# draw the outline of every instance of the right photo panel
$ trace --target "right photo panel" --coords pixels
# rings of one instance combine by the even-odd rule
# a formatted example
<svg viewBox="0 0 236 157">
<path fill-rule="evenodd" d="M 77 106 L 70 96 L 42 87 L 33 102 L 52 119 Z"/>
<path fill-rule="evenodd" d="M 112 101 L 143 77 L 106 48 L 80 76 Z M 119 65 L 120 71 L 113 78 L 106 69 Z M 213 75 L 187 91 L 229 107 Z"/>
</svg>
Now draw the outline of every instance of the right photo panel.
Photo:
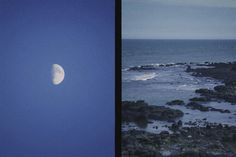
<svg viewBox="0 0 236 157">
<path fill-rule="evenodd" d="M 121 143 L 122 157 L 236 157 L 236 1 L 230 0 L 128 0 L 122 0 L 122 68 L 122 103 L 121 116 L 122 120 L 121 135 Z"/>
</svg>

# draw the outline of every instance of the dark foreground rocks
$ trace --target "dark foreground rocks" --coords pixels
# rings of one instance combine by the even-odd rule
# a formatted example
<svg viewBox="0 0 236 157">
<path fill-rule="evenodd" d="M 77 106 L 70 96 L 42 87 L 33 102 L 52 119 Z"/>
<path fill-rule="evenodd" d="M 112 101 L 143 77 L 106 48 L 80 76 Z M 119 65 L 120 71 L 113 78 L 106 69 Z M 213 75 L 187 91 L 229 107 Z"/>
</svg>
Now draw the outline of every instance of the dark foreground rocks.
<svg viewBox="0 0 236 157">
<path fill-rule="evenodd" d="M 160 157 L 164 156 L 171 157 L 236 157 L 236 128 L 227 126 L 217 125 L 210 125 L 206 127 L 184 127 L 176 130 L 171 134 L 166 131 L 164 131 L 159 134 L 154 134 L 142 131 L 130 130 L 131 131 L 122 132 L 122 157 Z"/>
<path fill-rule="evenodd" d="M 122 122 L 133 122 L 137 124 L 142 127 L 146 127 L 147 124 L 149 120 L 166 120 L 164 121 L 173 120 L 179 118 L 183 116 L 183 112 L 182 111 L 169 108 L 163 106 L 159 106 L 149 105 L 145 102 L 141 100 L 137 101 L 123 101 L 122 104 Z"/>
</svg>

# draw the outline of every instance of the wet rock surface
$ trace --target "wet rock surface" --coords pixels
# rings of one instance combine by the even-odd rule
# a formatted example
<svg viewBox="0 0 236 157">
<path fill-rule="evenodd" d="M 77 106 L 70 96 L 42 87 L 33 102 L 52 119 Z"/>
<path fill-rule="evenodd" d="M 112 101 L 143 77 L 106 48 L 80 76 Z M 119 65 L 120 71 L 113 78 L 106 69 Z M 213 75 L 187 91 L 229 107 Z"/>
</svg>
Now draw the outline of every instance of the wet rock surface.
<svg viewBox="0 0 236 157">
<path fill-rule="evenodd" d="M 184 106 L 189 109 L 203 111 L 201 112 L 213 111 L 223 113 L 230 113 L 230 111 L 229 110 L 219 109 L 213 107 L 207 106 L 205 106 L 199 103 L 206 102 L 210 101 L 209 100 L 208 98 L 200 97 L 201 98 L 194 97 L 196 98 L 191 98 L 189 103 L 185 104 L 186 103 L 182 100 L 175 100 L 168 102 L 167 101 L 167 105 L 172 106 L 177 105 Z"/>
<path fill-rule="evenodd" d="M 196 97 L 189 99 L 190 101 L 195 102 L 209 102 L 211 100 L 209 98 L 205 97 Z"/>
<path fill-rule="evenodd" d="M 235 81 L 236 75 L 235 66 L 236 68 L 236 62 L 231 62 L 227 63 L 210 63 L 202 64 L 202 66 L 208 66 L 212 68 L 204 68 L 198 67 L 200 68 L 192 69 L 190 66 L 187 70 L 187 72 L 193 72 L 193 75 L 199 77 L 209 77 L 224 81 L 226 83 L 230 82 Z"/>
<path fill-rule="evenodd" d="M 185 105 L 184 101 L 182 100 L 173 100 L 171 101 L 166 103 L 166 104 L 171 106 L 176 105 Z"/>
<path fill-rule="evenodd" d="M 149 105 L 145 102 L 141 100 L 137 101 L 123 101 L 122 104 L 122 122 L 133 122 L 139 125 L 145 127 L 147 124 L 149 119 L 150 120 L 164 120 L 166 121 L 175 119 L 183 116 L 183 112 L 182 111 L 169 108 L 163 106 L 159 106 Z"/>
<path fill-rule="evenodd" d="M 203 89 L 199 89 L 194 92 L 201 94 L 200 95 L 204 97 L 206 98 L 204 99 L 213 100 L 223 100 L 227 102 L 229 102 L 233 104 L 235 104 L 236 102 L 236 87 L 235 85 L 231 85 L 227 84 L 225 85 L 217 86 L 213 89 L 215 90 Z"/>
<path fill-rule="evenodd" d="M 196 109 L 197 110 L 205 112 L 208 111 L 215 111 L 223 113 L 231 113 L 229 112 L 231 111 L 222 109 L 218 109 L 211 107 L 202 105 L 196 102 L 191 102 L 186 105 L 188 109 L 189 108 L 190 108 L 194 110 Z"/>
<path fill-rule="evenodd" d="M 211 66 L 214 68 L 197 68 L 195 69 L 187 68 L 186 72 L 192 72 L 194 76 L 201 77 L 209 77 L 214 78 L 220 80 L 224 82 L 224 85 L 217 86 L 213 89 L 215 90 L 203 89 L 199 89 L 194 92 L 201 94 L 201 96 L 208 100 L 214 99 L 221 100 L 235 104 L 236 102 L 236 72 L 235 67 L 236 69 L 236 64 L 235 62 L 231 63 L 232 62 L 228 63 L 214 63 L 204 65 L 206 66 Z"/>
<path fill-rule="evenodd" d="M 172 134 L 166 131 L 164 131 L 159 134 L 154 134 L 142 131 L 133 130 L 122 132 L 122 157 L 159 157 L 165 156 L 172 157 L 187 157 L 191 156 L 202 157 L 232 157 L 236 156 L 236 128 L 227 126 L 209 124 L 208 126 L 204 127 L 183 127 L 175 128 Z"/>
</svg>

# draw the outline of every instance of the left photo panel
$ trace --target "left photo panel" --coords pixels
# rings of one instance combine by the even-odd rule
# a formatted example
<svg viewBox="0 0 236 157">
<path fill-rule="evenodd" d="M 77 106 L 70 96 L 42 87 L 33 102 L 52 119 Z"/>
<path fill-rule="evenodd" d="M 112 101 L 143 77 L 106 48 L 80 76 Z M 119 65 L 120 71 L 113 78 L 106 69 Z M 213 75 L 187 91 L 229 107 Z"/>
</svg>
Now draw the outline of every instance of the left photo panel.
<svg viewBox="0 0 236 157">
<path fill-rule="evenodd" d="M 19 0 L 0 0 L 0 65 L 1 69 L 0 80 L 0 157 L 115 157 L 115 152 L 115 44 L 115 0 Z"/>
</svg>

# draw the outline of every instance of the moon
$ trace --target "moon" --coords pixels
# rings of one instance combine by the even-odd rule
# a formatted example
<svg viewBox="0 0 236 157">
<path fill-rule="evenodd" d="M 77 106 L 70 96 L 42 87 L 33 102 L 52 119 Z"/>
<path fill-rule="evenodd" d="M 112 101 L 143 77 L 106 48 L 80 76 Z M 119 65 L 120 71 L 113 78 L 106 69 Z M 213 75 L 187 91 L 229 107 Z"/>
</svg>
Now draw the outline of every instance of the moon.
<svg viewBox="0 0 236 157">
<path fill-rule="evenodd" d="M 58 64 L 53 64 L 52 67 L 52 72 L 51 70 L 52 74 L 52 83 L 55 85 L 59 85 L 64 80 L 65 74 L 64 69 Z"/>
</svg>

